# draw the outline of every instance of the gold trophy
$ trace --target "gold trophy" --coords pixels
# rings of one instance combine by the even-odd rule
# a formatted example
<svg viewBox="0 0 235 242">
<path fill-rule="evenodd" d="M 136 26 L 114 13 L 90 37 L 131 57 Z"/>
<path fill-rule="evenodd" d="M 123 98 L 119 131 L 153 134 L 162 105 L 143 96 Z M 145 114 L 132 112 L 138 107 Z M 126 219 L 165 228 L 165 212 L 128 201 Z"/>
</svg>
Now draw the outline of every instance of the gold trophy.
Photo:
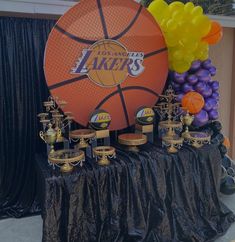
<svg viewBox="0 0 235 242">
<path fill-rule="evenodd" d="M 67 126 L 70 132 L 73 117 L 71 112 L 66 112 L 62 115 L 61 108 L 63 108 L 67 103 L 67 102 L 63 100 L 61 100 L 57 97 L 53 97 L 49 96 L 48 101 L 43 102 L 44 108 L 45 106 L 46 112 L 44 113 L 39 113 L 38 116 L 40 119 L 40 121 L 43 125 L 43 130 L 45 133 L 46 128 L 50 122 L 54 127 L 54 129 L 57 133 L 57 138 L 56 142 L 61 142 L 65 141 L 63 134 L 65 133 L 65 129 Z"/>
<path fill-rule="evenodd" d="M 98 159 L 98 164 L 103 166 L 108 165 L 110 164 L 110 160 L 108 159 L 115 158 L 116 153 L 115 152 L 115 148 L 114 148 L 110 146 L 101 146 L 93 148 L 93 153 L 96 158 L 97 161 Z"/>
<path fill-rule="evenodd" d="M 189 127 L 192 123 L 194 119 L 194 115 L 190 115 L 188 110 L 187 110 L 185 115 L 182 115 L 180 118 L 181 121 L 184 126 L 185 124 L 185 131 L 182 133 L 182 137 L 185 137 L 189 136 Z"/>
<path fill-rule="evenodd" d="M 196 148 L 199 148 L 206 144 L 209 144 L 211 139 L 211 137 L 208 133 L 204 132 L 201 132 L 189 131 L 189 127 L 192 123 L 194 119 L 194 115 L 190 115 L 188 111 L 189 110 L 186 110 L 186 114 L 180 117 L 181 122 L 185 125 L 185 130 L 182 134 L 182 136 L 184 139 L 185 143 L 192 146 Z"/>
<path fill-rule="evenodd" d="M 42 140 L 44 140 L 44 142 L 50 146 L 50 150 L 49 154 L 51 154 L 55 152 L 54 147 L 55 142 L 56 144 L 57 137 L 61 135 L 61 133 L 60 129 L 56 131 L 52 128 L 52 124 L 50 123 L 49 122 L 48 127 L 49 127 L 47 131 L 46 132 L 41 131 L 40 130 L 39 135 Z"/>
</svg>

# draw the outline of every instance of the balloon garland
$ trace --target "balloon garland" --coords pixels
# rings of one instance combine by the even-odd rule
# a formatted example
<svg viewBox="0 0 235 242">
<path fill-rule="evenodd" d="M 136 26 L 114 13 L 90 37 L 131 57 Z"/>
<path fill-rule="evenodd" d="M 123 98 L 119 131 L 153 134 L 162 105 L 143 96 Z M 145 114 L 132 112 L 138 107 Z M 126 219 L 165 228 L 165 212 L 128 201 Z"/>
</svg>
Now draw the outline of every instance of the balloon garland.
<svg viewBox="0 0 235 242">
<path fill-rule="evenodd" d="M 211 60 L 208 59 L 202 62 L 198 60 L 193 62 L 188 72 L 181 73 L 173 72 L 173 80 L 171 84 L 173 88 L 179 96 L 178 101 L 182 101 L 182 106 L 188 109 L 190 113 L 195 114 L 195 118 L 193 124 L 198 127 L 205 125 L 209 120 L 215 120 L 219 118 L 218 110 L 219 92 L 218 94 L 219 86 L 219 82 L 213 79 L 216 73 L 216 68 L 212 64 Z M 191 103 L 195 106 L 198 101 L 198 94 L 204 99 L 204 104 L 202 108 L 194 109 L 197 111 L 192 111 L 189 106 L 186 105 L 184 99 L 190 94 L 191 99 Z M 191 92 L 195 93 L 192 98 Z"/>
<path fill-rule="evenodd" d="M 208 58 L 209 44 L 215 44 L 222 38 L 222 28 L 219 23 L 210 21 L 210 20 L 203 12 L 202 6 L 195 6 L 191 1 L 185 4 L 179 1 L 175 1 L 168 5 L 164 0 L 155 0 L 149 5 L 148 10 L 153 16 L 160 26 L 164 34 L 168 49 L 169 57 L 170 69 L 180 73 L 188 71 L 193 61 L 198 60 L 204 61 Z"/>
</svg>

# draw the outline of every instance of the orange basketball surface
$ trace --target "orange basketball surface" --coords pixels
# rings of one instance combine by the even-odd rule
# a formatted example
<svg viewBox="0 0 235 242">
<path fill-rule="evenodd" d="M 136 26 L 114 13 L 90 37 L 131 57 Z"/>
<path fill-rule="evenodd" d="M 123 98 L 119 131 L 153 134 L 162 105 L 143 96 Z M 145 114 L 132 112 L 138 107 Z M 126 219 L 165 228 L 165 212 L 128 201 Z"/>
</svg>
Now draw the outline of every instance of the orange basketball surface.
<svg viewBox="0 0 235 242">
<path fill-rule="evenodd" d="M 182 101 L 182 107 L 188 110 L 190 114 L 195 114 L 199 113 L 202 109 L 205 103 L 204 99 L 202 95 L 194 91 L 190 92 L 189 92 L 183 96 Z"/>
<path fill-rule="evenodd" d="M 112 120 L 109 130 L 116 130 L 123 129 L 135 123 L 135 113 L 140 106 L 154 106 L 158 99 L 159 94 L 161 94 L 165 84 L 168 72 L 168 61 L 167 50 L 163 35 L 159 27 L 151 15 L 140 5 L 131 0 L 82 0 L 62 16 L 56 24 L 50 34 L 46 46 L 44 62 L 44 71 L 48 86 L 52 95 L 64 100 L 69 104 L 62 110 L 72 112 L 76 122 L 84 126 L 88 125 L 89 118 L 92 112 L 96 109 L 103 109 L 110 113 Z"/>
</svg>

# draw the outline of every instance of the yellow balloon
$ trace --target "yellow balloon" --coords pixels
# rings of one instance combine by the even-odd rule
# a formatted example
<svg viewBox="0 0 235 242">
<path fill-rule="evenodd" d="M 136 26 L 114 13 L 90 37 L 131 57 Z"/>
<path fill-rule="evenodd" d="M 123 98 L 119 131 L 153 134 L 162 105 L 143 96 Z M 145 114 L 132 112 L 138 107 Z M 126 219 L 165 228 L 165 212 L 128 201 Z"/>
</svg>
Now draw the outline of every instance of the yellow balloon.
<svg viewBox="0 0 235 242">
<path fill-rule="evenodd" d="M 169 7 L 167 7 L 163 13 L 162 16 L 163 19 L 169 20 L 171 18 L 171 14 L 169 10 Z"/>
<path fill-rule="evenodd" d="M 171 33 L 167 33 L 169 32 L 165 33 L 165 37 L 167 46 L 172 47 L 176 46 L 178 44 L 178 40 L 175 38 L 173 37 L 175 36 Z"/>
<path fill-rule="evenodd" d="M 169 21 L 168 19 L 167 26 L 167 31 L 172 31 L 176 29 L 177 27 L 177 22 L 172 19 L 170 19 Z"/>
<path fill-rule="evenodd" d="M 208 34 L 210 30 L 211 26 L 211 22 L 207 16 L 203 15 L 202 16 L 198 16 L 194 18 L 193 18 L 192 22 L 194 26 L 196 32 L 197 30 L 198 34 L 199 32 L 201 36 L 202 37 Z"/>
<path fill-rule="evenodd" d="M 209 58 L 209 55 L 208 51 L 206 52 L 207 51 L 203 52 L 199 58 L 199 60 L 203 61 Z"/>
<path fill-rule="evenodd" d="M 183 18 L 183 10 L 181 9 L 177 10 L 175 10 L 172 15 L 172 18 L 173 20 L 178 22 L 179 21 Z"/>
<path fill-rule="evenodd" d="M 181 49 L 177 48 L 176 47 L 174 51 L 173 49 L 170 53 L 172 54 L 172 61 L 180 61 L 184 59 L 184 53 Z"/>
<path fill-rule="evenodd" d="M 174 61 L 176 62 L 172 63 L 174 71 L 178 72 L 179 73 L 183 73 L 189 70 L 191 66 L 191 62 L 183 61 Z"/>
<path fill-rule="evenodd" d="M 183 3 L 178 1 L 176 1 L 172 2 L 169 6 L 169 10 L 172 12 L 177 11 L 175 10 L 183 9 L 184 8 L 184 4 Z"/>
<path fill-rule="evenodd" d="M 192 2 L 187 2 L 184 6 L 184 11 L 188 13 L 191 13 L 195 6 Z"/>
<path fill-rule="evenodd" d="M 200 40 L 198 40 L 194 38 L 190 35 L 186 36 L 180 40 L 180 44 L 186 51 L 193 52 L 197 49 L 199 41 Z"/>
<path fill-rule="evenodd" d="M 201 16 L 203 14 L 203 10 L 201 6 L 197 6 L 193 8 L 191 12 L 192 15 L 195 16 Z"/>
<path fill-rule="evenodd" d="M 160 14 L 161 15 L 162 15 L 164 11 L 168 8 L 168 4 L 165 1 L 161 0 L 156 0 L 152 2 L 151 3 L 148 8 L 148 11 L 152 13 L 154 16 L 155 14 L 155 16 Z"/>
<path fill-rule="evenodd" d="M 188 63 L 192 63 L 195 59 L 195 58 L 192 52 L 188 51 L 190 52 L 185 52 L 185 54 L 183 58 L 184 61 Z"/>
</svg>

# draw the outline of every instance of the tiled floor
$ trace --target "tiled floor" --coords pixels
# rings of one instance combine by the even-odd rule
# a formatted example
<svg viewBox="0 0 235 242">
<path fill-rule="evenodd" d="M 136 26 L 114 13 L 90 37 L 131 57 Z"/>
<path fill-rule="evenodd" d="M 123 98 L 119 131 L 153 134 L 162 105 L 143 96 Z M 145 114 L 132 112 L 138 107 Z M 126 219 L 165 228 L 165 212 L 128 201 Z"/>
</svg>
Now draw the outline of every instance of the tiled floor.
<svg viewBox="0 0 235 242">
<path fill-rule="evenodd" d="M 12 219 L 0 220 L 0 242 L 41 242 L 42 234 L 42 221 L 40 216 L 33 216 L 35 217 L 31 217 L 22 219 Z M 235 222 L 230 228 L 225 236 L 222 237 L 216 240 L 216 242 L 230 242 L 235 239 Z M 221 196 L 221 198 L 227 206 L 235 212 L 235 195 L 231 196 Z"/>
</svg>

